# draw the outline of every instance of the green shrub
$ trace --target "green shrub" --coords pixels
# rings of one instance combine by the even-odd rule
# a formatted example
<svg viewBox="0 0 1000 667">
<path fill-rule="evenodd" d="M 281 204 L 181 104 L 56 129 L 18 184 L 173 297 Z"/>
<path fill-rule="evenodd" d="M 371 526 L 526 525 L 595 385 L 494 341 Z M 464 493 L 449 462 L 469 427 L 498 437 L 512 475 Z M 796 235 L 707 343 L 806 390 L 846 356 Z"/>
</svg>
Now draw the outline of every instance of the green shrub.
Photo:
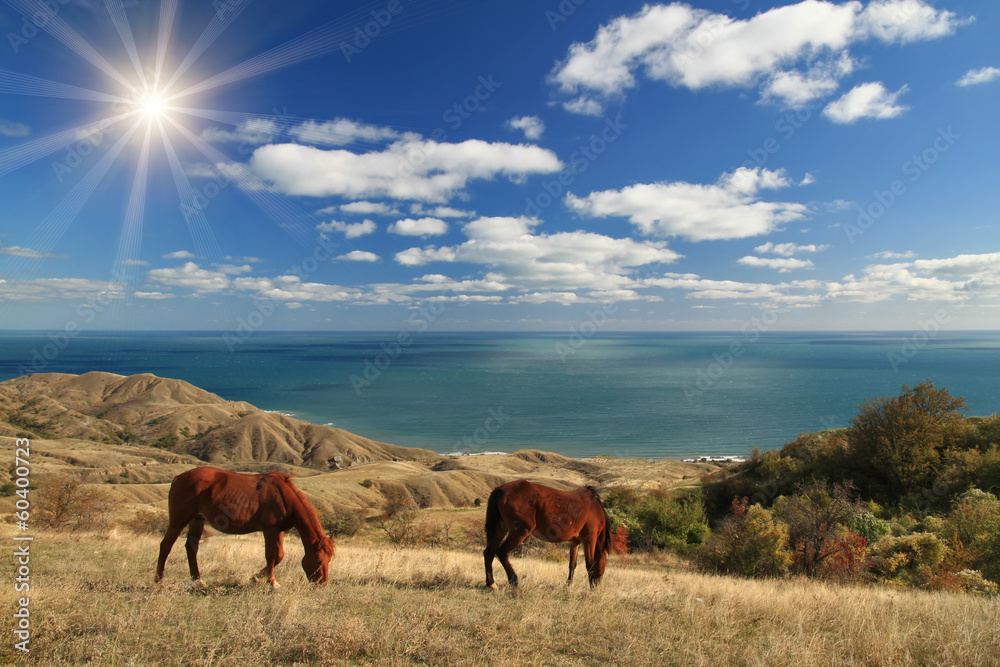
<svg viewBox="0 0 1000 667">
<path fill-rule="evenodd" d="M 603 503 L 615 532 L 621 526 L 627 531 L 628 541 L 635 549 L 663 549 L 680 552 L 685 552 L 702 543 L 709 532 L 709 528 L 704 506 L 699 496 L 691 493 L 677 497 L 664 492 L 654 492 L 644 495 L 627 488 L 614 488 L 604 494 Z"/>
<path fill-rule="evenodd" d="M 949 548 L 933 533 L 920 532 L 897 537 L 889 535 L 884 537 L 869 548 L 871 573 L 877 581 L 890 584 L 912 586 L 926 586 L 945 558 Z"/>
<path fill-rule="evenodd" d="M 732 513 L 717 530 L 710 534 L 698 552 L 698 559 L 702 567 L 708 571 L 726 573 L 749 577 L 777 577 L 786 573 L 792 561 L 792 554 L 788 546 L 788 529 L 775 519 L 772 513 L 758 504 L 747 508 L 747 499 L 733 500 Z"/>
<path fill-rule="evenodd" d="M 137 534 L 147 534 L 160 535 L 164 534 L 168 526 L 168 513 L 156 510 L 140 509 L 131 517 L 121 522 L 123 527 Z"/>
<path fill-rule="evenodd" d="M 359 532 L 364 525 L 364 521 L 358 512 L 345 509 L 338 509 L 331 512 L 323 513 L 320 518 L 324 532 L 335 537 L 345 537 L 354 535 Z"/>
<path fill-rule="evenodd" d="M 942 533 L 948 540 L 956 540 L 972 553 L 972 565 L 991 581 L 1000 582 L 1000 500 L 993 494 L 976 489 L 970 489 L 957 500 L 952 511 L 944 520 Z"/>
</svg>

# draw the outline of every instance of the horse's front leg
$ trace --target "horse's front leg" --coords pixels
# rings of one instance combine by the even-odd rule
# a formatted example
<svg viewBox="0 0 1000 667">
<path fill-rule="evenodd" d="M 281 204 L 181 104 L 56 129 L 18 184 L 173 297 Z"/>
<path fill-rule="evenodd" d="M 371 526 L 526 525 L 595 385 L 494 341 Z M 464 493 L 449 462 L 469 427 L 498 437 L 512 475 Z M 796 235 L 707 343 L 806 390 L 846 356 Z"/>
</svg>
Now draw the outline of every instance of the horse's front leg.
<svg viewBox="0 0 1000 667">
<path fill-rule="evenodd" d="M 573 540 L 575 541 L 571 541 L 569 555 L 569 573 L 567 582 L 567 586 L 572 583 L 578 559 L 579 541 Z"/>
<path fill-rule="evenodd" d="M 274 576 L 274 569 L 284 556 L 283 537 L 283 532 L 272 530 L 264 530 L 265 546 L 265 566 L 253 577 L 257 582 L 266 579 L 271 585 L 275 589 L 279 587 Z"/>
</svg>

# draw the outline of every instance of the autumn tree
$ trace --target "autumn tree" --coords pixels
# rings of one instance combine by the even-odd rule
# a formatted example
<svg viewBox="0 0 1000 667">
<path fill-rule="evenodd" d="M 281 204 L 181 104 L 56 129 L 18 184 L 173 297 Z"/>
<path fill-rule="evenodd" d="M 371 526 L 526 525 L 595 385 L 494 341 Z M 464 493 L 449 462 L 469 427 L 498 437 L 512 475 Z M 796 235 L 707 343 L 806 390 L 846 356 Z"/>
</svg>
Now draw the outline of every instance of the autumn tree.
<svg viewBox="0 0 1000 667">
<path fill-rule="evenodd" d="M 895 397 L 881 397 L 864 401 L 852 422 L 853 428 L 850 435 L 850 448 L 855 457 L 855 464 L 863 468 L 870 468 L 884 485 L 883 494 L 897 497 L 931 484 L 942 453 L 960 434 L 963 417 L 959 412 L 967 410 L 964 398 L 954 397 L 945 389 L 938 389 L 928 380 L 911 388 L 904 384 L 900 395 Z"/>
<path fill-rule="evenodd" d="M 847 533 L 852 522 L 865 511 L 865 506 L 859 501 L 852 498 L 854 487 L 849 483 L 831 486 L 824 480 L 798 485 L 797 494 L 779 497 L 773 508 L 776 517 L 787 524 L 790 542 L 798 565 L 807 576 L 815 576 L 826 559 L 843 557 L 854 542 Z"/>
</svg>

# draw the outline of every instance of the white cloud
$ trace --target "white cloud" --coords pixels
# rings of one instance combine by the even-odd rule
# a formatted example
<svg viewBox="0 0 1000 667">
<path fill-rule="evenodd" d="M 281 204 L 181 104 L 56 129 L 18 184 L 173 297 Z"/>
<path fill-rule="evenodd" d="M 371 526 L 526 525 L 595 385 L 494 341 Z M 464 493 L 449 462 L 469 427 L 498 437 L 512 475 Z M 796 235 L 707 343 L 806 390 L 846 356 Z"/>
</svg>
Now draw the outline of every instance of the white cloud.
<svg viewBox="0 0 1000 667">
<path fill-rule="evenodd" d="M 196 256 L 194 254 L 188 251 L 184 250 L 179 250 L 161 256 L 166 259 L 192 259 Z"/>
<path fill-rule="evenodd" d="M 401 137 L 400 133 L 392 129 L 353 121 L 344 118 L 340 118 L 320 123 L 311 120 L 289 130 L 289 134 L 304 143 L 334 146 L 342 146 L 357 142 L 372 143 L 377 143 Z"/>
<path fill-rule="evenodd" d="M 148 266 L 149 262 L 144 260 L 138 259 L 127 259 L 123 261 L 123 265 L 130 266 Z"/>
<path fill-rule="evenodd" d="M 99 296 L 103 298 L 118 299 L 124 296 L 124 286 L 113 282 L 73 278 L 39 278 L 30 280 L 16 281 L 0 280 L 0 302 L 48 302 L 66 300 L 78 302 L 90 302 Z"/>
<path fill-rule="evenodd" d="M 977 69 L 969 69 L 956 83 L 957 86 L 964 87 L 988 83 L 1000 78 L 1000 67 L 987 66 Z"/>
<path fill-rule="evenodd" d="M 230 281 L 225 272 L 203 269 L 193 262 L 188 262 L 180 267 L 149 270 L 147 276 L 150 281 L 167 287 L 178 287 L 191 290 L 197 294 L 216 292 L 226 289 L 230 285 Z"/>
<path fill-rule="evenodd" d="M 742 167 L 731 173 L 723 174 L 715 184 L 708 185 L 683 182 L 666 182 L 628 186 L 620 190 L 607 190 L 580 197 L 567 193 L 566 204 L 579 214 L 594 217 L 625 216 L 646 235 L 666 237 L 677 236 L 696 241 L 742 238 L 769 233 L 782 223 L 802 218 L 809 212 L 805 205 L 792 202 L 766 202 L 759 199 L 760 190 L 788 187 L 789 183 L 783 171 Z"/>
<path fill-rule="evenodd" d="M 815 244 L 801 245 L 793 243 L 784 243 L 776 244 L 772 242 L 768 242 L 754 248 L 754 251 L 761 254 L 774 254 L 786 257 L 790 257 L 796 254 L 803 253 L 814 253 L 823 251 L 829 249 L 830 245 L 817 245 Z"/>
<path fill-rule="evenodd" d="M 812 261 L 792 258 L 788 257 L 774 258 L 764 258 L 753 256 L 745 256 L 736 261 L 740 264 L 753 267 L 770 268 L 783 273 L 798 269 L 810 268 L 814 268 L 814 264 Z"/>
<path fill-rule="evenodd" d="M 822 0 L 805 0 L 796 4 L 775 7 L 743 20 L 676 2 L 668 5 L 647 5 L 636 14 L 619 17 L 600 27 L 591 42 L 571 44 L 566 57 L 551 71 L 550 80 L 568 100 L 562 103 L 567 110 L 578 113 L 599 114 L 605 102 L 636 86 L 639 76 L 694 90 L 716 87 L 762 87 L 762 99 L 794 106 L 831 94 L 841 78 L 854 69 L 849 50 L 853 44 L 868 40 L 903 43 L 944 37 L 968 21 L 959 19 L 954 12 L 936 9 L 921 0 L 874 0 L 866 6 L 857 1 L 838 4 Z"/>
<path fill-rule="evenodd" d="M 35 250 L 18 246 L 6 246 L 0 245 L 0 255 L 6 255 L 36 260 L 41 259 L 65 258 L 65 257 L 54 253 Z"/>
<path fill-rule="evenodd" d="M 355 250 L 338 257 L 338 259 L 350 261 L 369 262 L 375 262 L 379 260 L 379 256 L 374 253 L 365 251 Z"/>
<path fill-rule="evenodd" d="M 137 291 L 133 293 L 136 298 L 150 300 L 166 300 L 176 298 L 176 295 L 170 293 L 166 293 L 155 291 L 151 292 L 141 291 Z"/>
<path fill-rule="evenodd" d="M 357 201 L 341 205 L 338 207 L 329 207 L 321 210 L 320 213 L 331 213 L 337 210 L 346 213 L 364 215 L 398 215 L 399 211 L 391 206 L 383 202 Z"/>
<path fill-rule="evenodd" d="M 239 290 L 255 292 L 259 298 L 285 302 L 317 301 L 322 302 L 339 302 L 356 301 L 364 298 L 364 291 L 358 288 L 320 283 L 306 283 L 296 276 L 291 275 L 277 277 L 273 279 L 261 278 L 240 278 L 233 281 L 233 287 Z"/>
<path fill-rule="evenodd" d="M 408 236 L 419 236 L 423 237 L 441 235 L 447 233 L 448 229 L 448 224 L 443 220 L 436 218 L 427 217 L 418 219 L 407 218 L 399 220 L 389 226 L 388 231 L 394 234 Z"/>
<path fill-rule="evenodd" d="M 281 133 L 281 129 L 273 119 L 250 119 L 238 125 L 232 130 L 227 130 L 220 128 L 208 128 L 201 133 L 201 138 L 210 143 L 237 143 L 249 145 L 262 145 L 272 142 Z"/>
<path fill-rule="evenodd" d="M 351 239 L 367 235 L 373 233 L 378 227 L 372 220 L 366 219 L 359 223 L 347 223 L 339 221 L 331 221 L 319 224 L 316 228 L 324 238 L 328 237 L 329 233 L 335 231 L 343 234 L 346 239 Z"/>
<path fill-rule="evenodd" d="M 872 259 L 908 259 L 916 257 L 916 253 L 912 251 L 897 252 L 893 251 L 881 251 L 869 256 Z"/>
<path fill-rule="evenodd" d="M 584 95 L 570 100 L 564 101 L 562 104 L 563 108 L 571 113 L 582 115 L 599 116 L 604 113 L 604 107 L 603 103 L 592 97 Z"/>
<path fill-rule="evenodd" d="M 412 248 L 397 254 L 396 261 L 407 266 L 418 266 L 436 262 L 458 262 L 483 265 L 490 271 L 486 276 L 525 292 L 551 292 L 605 291 L 615 289 L 630 289 L 636 282 L 635 274 L 642 267 L 676 261 L 681 256 L 661 242 L 642 242 L 631 239 L 618 239 L 582 231 L 541 234 L 534 231 L 541 223 L 535 218 L 483 217 L 469 223 L 462 229 L 469 240 L 457 246 Z"/>
<path fill-rule="evenodd" d="M 471 218 L 476 216 L 475 211 L 464 210 L 446 206 L 437 206 L 428 208 L 418 202 L 410 206 L 410 214 L 417 216 L 430 216 L 440 218 Z"/>
<path fill-rule="evenodd" d="M 216 269 L 220 272 L 227 275 L 240 275 L 251 272 L 252 268 L 249 264 L 238 265 L 227 264 L 216 264 Z"/>
<path fill-rule="evenodd" d="M 536 146 L 468 140 L 461 143 L 440 143 L 410 135 L 380 151 L 358 154 L 340 149 L 326 150 L 294 144 L 274 144 L 256 148 L 249 165 L 256 175 L 282 194 L 313 197 L 340 196 L 351 198 L 381 197 L 443 203 L 460 192 L 473 178 L 490 180 L 500 176 L 517 181 L 530 175 L 556 172 L 563 166 L 554 153 Z"/>
<path fill-rule="evenodd" d="M 527 139 L 532 140 L 536 140 L 540 139 L 545 129 L 545 124 L 538 116 L 521 116 L 512 118 L 505 123 L 505 127 L 509 129 L 522 131 Z"/>
<path fill-rule="evenodd" d="M 898 103 L 898 98 L 907 91 L 908 87 L 904 85 L 894 93 L 890 93 L 881 82 L 869 82 L 858 85 L 838 99 L 828 104 L 823 110 L 822 114 L 837 124 L 849 124 L 864 118 L 883 119 L 896 118 L 909 108 Z"/>
<path fill-rule="evenodd" d="M 0 136 L 4 136 L 17 138 L 29 136 L 31 133 L 31 129 L 29 125 L 19 122 L 7 121 L 0 119 Z"/>
</svg>

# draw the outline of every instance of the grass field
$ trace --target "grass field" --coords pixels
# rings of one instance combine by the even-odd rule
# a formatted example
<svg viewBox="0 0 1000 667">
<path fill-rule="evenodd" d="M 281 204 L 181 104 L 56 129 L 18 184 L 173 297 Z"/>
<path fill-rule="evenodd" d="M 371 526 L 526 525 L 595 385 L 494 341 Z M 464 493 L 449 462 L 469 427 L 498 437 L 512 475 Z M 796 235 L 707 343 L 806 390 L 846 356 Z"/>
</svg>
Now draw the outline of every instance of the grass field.
<svg viewBox="0 0 1000 667">
<path fill-rule="evenodd" d="M 13 610 L 19 596 L 4 583 L 2 664 L 201 665 L 325 664 L 764 665 L 994 665 L 1000 663 L 1000 600 L 973 596 L 826 585 L 802 580 L 750 581 L 704 575 L 647 561 L 613 556 L 602 587 L 589 591 L 583 575 L 570 587 L 565 586 L 566 564 L 552 557 L 515 559 L 523 584 L 516 594 L 507 589 L 499 565 L 500 591 L 484 591 L 482 557 L 471 550 L 396 549 L 369 536 L 340 541 L 327 588 L 308 585 L 300 567 L 301 543 L 289 535 L 286 558 L 278 570 L 279 590 L 248 582 L 264 560 L 261 536 L 214 536 L 201 545 L 200 562 L 208 591 L 194 592 L 189 585 L 182 540 L 174 547 L 162 585 L 151 583 L 159 538 L 114 531 L 109 536 L 36 533 L 31 560 L 31 652 L 25 657 L 13 649 Z M 12 558 L 4 558 L 0 577 L 13 582 Z M 11 528 L 4 526 L 0 538 L 13 545 Z"/>
</svg>

